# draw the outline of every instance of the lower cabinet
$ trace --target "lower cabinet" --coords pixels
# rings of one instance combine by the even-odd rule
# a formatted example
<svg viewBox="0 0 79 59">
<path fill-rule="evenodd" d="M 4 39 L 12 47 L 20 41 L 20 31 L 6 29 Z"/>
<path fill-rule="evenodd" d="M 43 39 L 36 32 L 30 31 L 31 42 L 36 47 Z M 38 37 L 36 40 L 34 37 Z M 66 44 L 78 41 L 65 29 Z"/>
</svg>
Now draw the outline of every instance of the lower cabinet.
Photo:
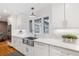
<svg viewBox="0 0 79 59">
<path fill-rule="evenodd" d="M 18 42 L 17 44 L 18 41 L 16 37 L 12 36 L 12 46 L 17 49 L 18 47 Z"/>
<path fill-rule="evenodd" d="M 64 52 L 65 50 L 61 48 L 54 46 L 50 46 L 50 56 L 65 56 L 66 54 Z"/>
<path fill-rule="evenodd" d="M 27 56 L 79 56 L 79 52 L 68 49 L 67 49 L 60 47 L 56 46 L 43 43 L 39 42 L 34 42 L 34 46 L 30 46 L 25 44 L 23 44 L 23 39 L 21 38 L 16 37 L 12 36 L 12 46 L 16 49 L 23 54 Z"/>
<path fill-rule="evenodd" d="M 34 45 L 34 55 L 37 56 L 79 56 L 79 52 L 72 50 L 60 47 L 52 45 L 42 43 L 38 42 L 35 42 Z"/>
<path fill-rule="evenodd" d="M 35 42 L 34 43 L 34 55 L 37 56 L 49 56 L 49 45 L 43 43 Z"/>
<path fill-rule="evenodd" d="M 79 56 L 79 52 L 78 52 L 71 50 L 59 47 L 55 46 L 50 46 L 50 56 Z"/>
<path fill-rule="evenodd" d="M 17 50 L 23 54 L 25 55 L 26 49 L 25 51 L 26 46 L 27 45 L 23 44 L 23 39 L 21 38 L 16 39 L 18 40 L 17 44 L 18 42 L 18 49 Z"/>
<path fill-rule="evenodd" d="M 12 46 L 17 50 L 23 54 L 26 55 L 25 51 L 26 53 L 26 48 L 25 50 L 26 46 L 27 45 L 23 44 L 23 39 L 18 37 L 12 36 Z"/>
</svg>

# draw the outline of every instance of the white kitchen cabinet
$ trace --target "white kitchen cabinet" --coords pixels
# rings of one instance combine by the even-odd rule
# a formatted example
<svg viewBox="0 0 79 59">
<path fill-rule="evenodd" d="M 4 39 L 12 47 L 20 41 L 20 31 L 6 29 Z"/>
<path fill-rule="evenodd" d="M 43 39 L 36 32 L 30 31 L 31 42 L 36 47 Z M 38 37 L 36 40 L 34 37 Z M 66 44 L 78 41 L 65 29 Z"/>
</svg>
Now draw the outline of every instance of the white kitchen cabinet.
<svg viewBox="0 0 79 59">
<path fill-rule="evenodd" d="M 22 27 L 22 15 L 21 14 L 16 16 L 16 20 L 17 26 L 16 24 L 17 28 L 17 29 L 21 29 Z"/>
<path fill-rule="evenodd" d="M 12 36 L 12 46 L 17 50 L 23 54 L 26 55 L 25 51 L 26 53 L 26 46 L 27 45 L 23 44 L 23 38 L 19 38 L 19 37 Z"/>
<path fill-rule="evenodd" d="M 21 25 L 21 29 L 29 29 L 26 27 L 29 27 L 25 25 L 28 25 L 28 19 L 27 21 L 28 17 L 24 14 L 21 14 L 20 18 L 21 17 L 21 19 L 19 19 L 18 21 L 19 23 L 19 20 L 20 20 L 20 25 L 19 26 Z"/>
<path fill-rule="evenodd" d="M 63 49 L 55 46 L 50 46 L 50 56 L 65 56 L 66 54 L 64 53 L 65 49 L 63 52 Z"/>
<path fill-rule="evenodd" d="M 34 55 L 37 56 L 49 56 L 49 46 L 47 44 L 36 42 L 34 42 Z"/>
<path fill-rule="evenodd" d="M 19 47 L 19 41 L 17 37 L 13 36 L 12 37 L 12 45 L 15 49 L 20 50 L 18 49 Z"/>
<path fill-rule="evenodd" d="M 72 3 L 60 4 L 56 3 L 58 4 L 52 4 L 52 19 L 50 23 L 52 24 L 50 25 L 54 27 L 51 29 L 55 28 L 59 28 L 57 29 L 62 28 L 66 28 L 64 27 L 69 28 L 79 28 L 79 4 L 77 3 Z"/>
<path fill-rule="evenodd" d="M 79 4 L 77 3 L 68 3 L 66 4 L 65 5 L 65 18 L 67 22 L 67 27 L 70 28 L 79 28 Z"/>
<path fill-rule="evenodd" d="M 71 50 L 69 49 L 65 49 L 63 50 L 66 55 L 69 56 L 79 56 L 79 52 L 77 51 Z"/>
<path fill-rule="evenodd" d="M 54 3 L 56 4 L 52 4 L 52 18 L 50 24 L 51 22 L 50 26 L 51 24 L 52 29 L 55 28 L 63 28 L 64 26 L 63 27 L 64 17 L 64 4 L 63 3 L 59 4 L 61 3 L 57 4 L 59 3 Z M 52 28 L 52 26 L 53 26 L 53 27 Z"/>
<path fill-rule="evenodd" d="M 61 47 L 56 46 L 43 43 L 39 42 L 34 42 L 34 46 L 30 46 L 23 43 L 23 39 L 18 37 L 12 36 L 12 46 L 17 50 L 23 54 L 27 56 L 79 56 L 79 52 L 69 49 L 68 49 Z"/>
<path fill-rule="evenodd" d="M 24 53 L 23 54 L 24 50 L 23 48 L 25 48 L 23 43 L 23 39 L 21 38 L 17 38 L 17 43 L 18 45 L 17 50 L 21 52 L 23 55 Z"/>
<path fill-rule="evenodd" d="M 64 27 L 69 28 L 79 28 L 79 4 L 77 3 L 72 3 L 60 4 L 56 3 L 58 4 L 52 4 L 52 19 L 50 23 L 52 23 L 50 25 L 54 27 L 51 29 L 55 28 L 59 28 L 57 29 L 62 28 L 66 28 Z"/>
<path fill-rule="evenodd" d="M 29 25 L 26 23 L 28 23 L 27 16 L 23 14 L 19 14 L 17 15 L 13 16 L 15 17 L 10 17 L 13 18 L 9 20 L 8 19 L 9 23 L 13 23 L 12 24 L 15 30 L 16 29 L 27 29 L 27 26 L 25 25 Z M 12 20 L 13 21 L 11 21 L 11 20 Z"/>
<path fill-rule="evenodd" d="M 16 37 L 12 36 L 12 45 L 16 50 L 18 46 L 18 43 L 16 42 L 18 42 Z"/>
<path fill-rule="evenodd" d="M 23 38 L 15 37 L 17 36 L 12 36 L 12 46 L 17 50 L 23 54 L 27 56 L 33 56 L 34 54 L 34 47 L 33 46 L 29 46 L 29 45 L 23 43 Z"/>
<path fill-rule="evenodd" d="M 72 50 L 59 47 L 55 46 L 50 46 L 50 56 L 79 56 L 79 52 Z"/>
</svg>

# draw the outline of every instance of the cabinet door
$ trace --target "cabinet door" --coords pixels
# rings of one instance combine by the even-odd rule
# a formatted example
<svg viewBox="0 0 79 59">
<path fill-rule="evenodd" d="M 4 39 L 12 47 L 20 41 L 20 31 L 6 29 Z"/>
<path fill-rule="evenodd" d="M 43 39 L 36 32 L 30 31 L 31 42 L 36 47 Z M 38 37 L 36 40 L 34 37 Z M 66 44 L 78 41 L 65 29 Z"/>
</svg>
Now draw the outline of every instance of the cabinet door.
<svg viewBox="0 0 79 59">
<path fill-rule="evenodd" d="M 71 3 L 67 3 L 69 4 L 65 4 L 65 17 L 67 21 L 67 27 L 70 28 L 79 28 L 79 4 Z"/>
<path fill-rule="evenodd" d="M 13 48 L 15 45 L 15 41 L 13 35 L 12 38 L 12 43 L 11 41 Z"/>
<path fill-rule="evenodd" d="M 79 56 L 79 52 L 74 51 L 72 50 L 59 47 L 55 46 L 50 46 L 50 55 L 53 56 Z"/>
<path fill-rule="evenodd" d="M 68 56 L 79 56 L 79 52 L 73 50 L 65 49 L 64 53 Z"/>
<path fill-rule="evenodd" d="M 50 56 L 66 56 L 66 54 L 64 52 L 65 50 L 61 48 L 54 46 L 50 46 Z"/>
<path fill-rule="evenodd" d="M 21 38 L 17 38 L 17 43 L 18 47 L 17 45 L 17 50 L 22 53 L 22 41 L 21 43 L 22 39 Z"/>
<path fill-rule="evenodd" d="M 16 37 L 12 37 L 12 45 L 16 50 L 18 46 L 17 42 L 18 42 Z"/>
<path fill-rule="evenodd" d="M 37 42 L 33 43 L 35 44 L 34 47 L 34 55 L 37 56 L 48 56 L 49 54 L 49 46 L 45 44 Z"/>
<path fill-rule="evenodd" d="M 52 4 L 52 18 L 53 18 L 50 23 L 52 24 L 50 24 L 52 29 L 55 28 L 63 28 L 64 15 L 64 4 L 60 4 L 56 3 L 58 4 L 54 3 L 56 4 Z M 52 28 L 52 26 L 53 26 L 53 27 Z"/>
<path fill-rule="evenodd" d="M 17 50 L 23 54 L 25 55 L 25 50 L 26 52 L 25 48 L 26 50 L 26 45 L 22 43 L 24 42 L 22 40 L 24 39 L 16 37 L 12 37 L 12 46 Z"/>
<path fill-rule="evenodd" d="M 23 54 L 25 55 L 25 50 L 26 52 L 25 48 L 26 50 L 26 46 L 23 42 L 23 39 L 21 38 L 16 39 L 18 40 L 18 49 L 17 50 Z"/>
<path fill-rule="evenodd" d="M 26 49 L 25 54 L 28 56 L 34 56 L 34 47 L 32 46 L 26 45 Z"/>
</svg>

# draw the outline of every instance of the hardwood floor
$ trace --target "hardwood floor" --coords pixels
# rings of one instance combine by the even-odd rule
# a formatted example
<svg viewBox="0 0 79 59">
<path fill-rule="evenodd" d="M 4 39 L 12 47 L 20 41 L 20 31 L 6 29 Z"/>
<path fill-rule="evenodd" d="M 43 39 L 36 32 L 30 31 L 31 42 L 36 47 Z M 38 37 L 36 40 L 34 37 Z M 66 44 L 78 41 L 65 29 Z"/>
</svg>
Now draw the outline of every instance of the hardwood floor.
<svg viewBox="0 0 79 59">
<path fill-rule="evenodd" d="M 15 49 L 10 47 L 9 45 L 8 47 L 7 41 L 2 41 L 4 42 L 0 42 L 0 56 L 7 56 L 12 53 L 16 51 Z"/>
</svg>

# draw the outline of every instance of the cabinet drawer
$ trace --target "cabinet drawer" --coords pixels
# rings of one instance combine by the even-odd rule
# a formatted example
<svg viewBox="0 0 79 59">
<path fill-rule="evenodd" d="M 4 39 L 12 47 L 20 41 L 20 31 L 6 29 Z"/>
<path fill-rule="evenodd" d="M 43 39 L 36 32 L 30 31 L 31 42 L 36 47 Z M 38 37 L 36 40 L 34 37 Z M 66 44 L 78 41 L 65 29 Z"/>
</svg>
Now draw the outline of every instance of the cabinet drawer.
<svg viewBox="0 0 79 59">
<path fill-rule="evenodd" d="M 71 50 L 59 47 L 55 46 L 50 46 L 50 55 L 61 56 L 59 55 L 64 56 L 79 56 L 79 52 L 78 52 Z"/>
<path fill-rule="evenodd" d="M 64 53 L 64 49 L 61 48 L 56 46 L 50 46 L 50 55 L 53 56 L 65 56 L 67 54 Z"/>
<path fill-rule="evenodd" d="M 71 50 L 65 49 L 64 53 L 68 56 L 79 56 L 79 52 L 78 52 Z"/>
<path fill-rule="evenodd" d="M 63 48 L 59 47 L 53 47 L 55 48 L 62 53 L 67 56 L 79 56 L 79 52 L 77 52 L 73 50 Z"/>
<path fill-rule="evenodd" d="M 38 42 L 34 42 L 34 46 L 45 47 L 43 46 L 48 47 L 48 45 L 43 43 Z"/>
</svg>

